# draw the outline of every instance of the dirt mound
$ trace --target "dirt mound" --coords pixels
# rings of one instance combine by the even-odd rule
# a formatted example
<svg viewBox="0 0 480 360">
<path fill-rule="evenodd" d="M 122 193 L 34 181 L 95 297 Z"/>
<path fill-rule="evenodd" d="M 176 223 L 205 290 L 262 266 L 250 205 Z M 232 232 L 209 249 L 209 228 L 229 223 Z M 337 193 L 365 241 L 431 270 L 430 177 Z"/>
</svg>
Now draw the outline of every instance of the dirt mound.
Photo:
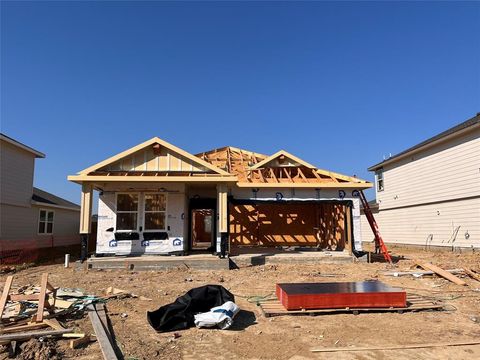
<svg viewBox="0 0 480 360">
<path fill-rule="evenodd" d="M 54 360 L 62 358 L 57 351 L 56 346 L 56 342 L 53 340 L 47 340 L 41 341 L 37 339 L 32 339 L 20 345 L 20 353 L 17 357 L 17 359 L 24 360 Z"/>
</svg>

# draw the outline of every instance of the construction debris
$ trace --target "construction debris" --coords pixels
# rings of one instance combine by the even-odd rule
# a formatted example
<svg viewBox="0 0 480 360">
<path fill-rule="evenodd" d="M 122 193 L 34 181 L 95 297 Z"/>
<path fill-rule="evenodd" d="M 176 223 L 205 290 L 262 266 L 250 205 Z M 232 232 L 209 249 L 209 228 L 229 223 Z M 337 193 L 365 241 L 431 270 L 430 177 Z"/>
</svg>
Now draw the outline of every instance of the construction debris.
<svg viewBox="0 0 480 360">
<path fill-rule="evenodd" d="M 405 271 L 387 272 L 381 273 L 381 275 L 388 276 L 392 276 L 396 277 L 403 276 L 410 276 L 419 277 L 425 275 L 432 275 L 437 274 L 433 271 L 428 271 L 415 270 L 411 271 Z M 451 269 L 447 270 L 444 270 L 452 274 L 461 274 L 465 272 L 465 270 L 463 269 Z"/>
<path fill-rule="evenodd" d="M 113 338 L 108 328 L 108 319 L 106 316 L 104 304 L 102 304 L 97 308 L 95 304 L 91 304 L 87 307 L 89 318 L 93 327 L 102 352 L 103 356 L 105 360 L 114 360 L 118 359 L 113 346 Z"/>
<path fill-rule="evenodd" d="M 419 266 L 427 270 L 433 271 L 434 272 L 440 276 L 458 285 L 466 286 L 468 284 L 467 283 L 454 275 L 446 271 L 441 268 L 430 263 L 418 263 Z"/>
<path fill-rule="evenodd" d="M 74 328 L 65 328 L 59 320 L 60 318 L 62 322 L 83 317 L 87 310 L 105 359 L 117 359 L 116 351 L 119 351 L 114 342 L 113 332 L 110 328 L 104 304 L 108 299 L 133 298 L 144 300 L 152 300 L 123 290 L 111 287 L 107 289 L 105 296 L 98 296 L 87 294 L 81 289 L 71 288 L 54 288 L 48 280 L 48 272 L 41 275 L 41 282 L 40 286 L 27 285 L 16 288 L 13 286 L 14 276 L 8 276 L 0 298 L 0 345 L 7 345 L 10 356 L 17 357 L 17 352 L 23 349 L 40 348 L 46 359 L 55 354 L 55 347 L 38 344 L 48 338 L 52 341 L 64 339 L 69 341 L 72 349 L 96 340 L 82 332 L 74 332 Z M 25 342 L 25 345 L 18 346 L 17 342 Z"/>
<path fill-rule="evenodd" d="M 125 290 L 119 289 L 112 287 L 108 287 L 105 292 L 106 296 L 105 297 L 106 299 L 117 298 L 127 298 L 125 297 L 137 298 L 143 301 L 152 301 L 152 299 L 143 296 L 139 296 L 133 293 L 128 292 Z"/>
<path fill-rule="evenodd" d="M 240 310 L 240 309 L 233 301 L 228 301 L 220 306 L 214 307 L 207 312 L 196 314 L 194 316 L 194 322 L 196 327 L 201 328 L 206 328 L 217 327 L 223 330 L 230 328 L 233 323 L 233 320 Z"/>
<path fill-rule="evenodd" d="M 72 349 L 74 349 L 83 345 L 85 345 L 91 342 L 96 341 L 96 338 L 88 335 L 89 336 L 84 336 L 80 338 L 74 339 L 70 341 L 69 346 Z"/>
<path fill-rule="evenodd" d="M 465 273 L 471 277 L 472 278 L 480 282 L 480 274 L 478 274 L 469 269 L 465 268 L 466 269 L 463 269 Z"/>
</svg>

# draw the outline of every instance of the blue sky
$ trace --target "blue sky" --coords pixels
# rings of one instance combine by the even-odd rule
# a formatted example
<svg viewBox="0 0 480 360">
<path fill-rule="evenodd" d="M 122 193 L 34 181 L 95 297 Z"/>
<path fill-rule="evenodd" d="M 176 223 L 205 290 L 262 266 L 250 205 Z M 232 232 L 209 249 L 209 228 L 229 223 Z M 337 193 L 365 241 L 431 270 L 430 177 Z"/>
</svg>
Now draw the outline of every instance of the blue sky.
<svg viewBox="0 0 480 360">
<path fill-rule="evenodd" d="M 365 169 L 390 153 L 394 154 L 475 115 L 480 109 L 480 2 L 303 2 L 299 3 L 255 2 L 3 2 L 1 6 L 1 131 L 47 154 L 46 159 L 37 160 L 35 179 L 36 186 L 79 203 L 80 187 L 65 180 L 67 176 L 154 136 L 158 136 L 193 153 L 227 145 L 235 146 L 271 154 L 282 148 L 319 167 L 372 180 L 373 176 Z"/>
</svg>

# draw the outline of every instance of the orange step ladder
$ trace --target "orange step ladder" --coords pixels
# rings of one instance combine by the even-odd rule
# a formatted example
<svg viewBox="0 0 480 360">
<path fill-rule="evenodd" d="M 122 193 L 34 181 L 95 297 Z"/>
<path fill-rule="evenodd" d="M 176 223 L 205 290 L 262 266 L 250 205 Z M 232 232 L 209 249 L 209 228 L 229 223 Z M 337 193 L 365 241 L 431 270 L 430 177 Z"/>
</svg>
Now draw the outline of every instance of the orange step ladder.
<svg viewBox="0 0 480 360">
<path fill-rule="evenodd" d="M 364 211 L 370 226 L 374 234 L 375 238 L 376 248 L 380 250 L 384 258 L 388 263 L 393 264 L 392 259 L 386 247 L 382 237 L 379 230 L 378 225 L 374 217 L 370 207 L 362 190 L 360 190 L 359 195 Z"/>
</svg>

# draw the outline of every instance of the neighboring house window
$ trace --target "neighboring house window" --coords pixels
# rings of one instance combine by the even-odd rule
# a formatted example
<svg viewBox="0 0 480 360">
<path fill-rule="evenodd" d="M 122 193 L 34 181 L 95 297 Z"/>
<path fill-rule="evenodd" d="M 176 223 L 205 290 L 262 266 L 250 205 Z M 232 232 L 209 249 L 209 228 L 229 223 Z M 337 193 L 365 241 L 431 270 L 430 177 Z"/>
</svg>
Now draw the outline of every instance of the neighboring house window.
<svg viewBox="0 0 480 360">
<path fill-rule="evenodd" d="M 166 230 L 166 194 L 145 194 L 144 199 L 144 231 L 161 230 Z"/>
<path fill-rule="evenodd" d="M 377 191 L 383 191 L 384 189 L 384 181 L 383 172 L 383 168 L 376 170 L 377 187 Z"/>
<path fill-rule="evenodd" d="M 139 198 L 138 194 L 126 193 L 117 193 L 116 222 L 116 231 L 136 231 L 138 222 L 138 208 Z"/>
<path fill-rule="evenodd" d="M 45 210 L 40 208 L 39 215 L 38 230 L 38 234 L 52 234 L 53 232 L 54 215 L 54 211 Z"/>
</svg>

